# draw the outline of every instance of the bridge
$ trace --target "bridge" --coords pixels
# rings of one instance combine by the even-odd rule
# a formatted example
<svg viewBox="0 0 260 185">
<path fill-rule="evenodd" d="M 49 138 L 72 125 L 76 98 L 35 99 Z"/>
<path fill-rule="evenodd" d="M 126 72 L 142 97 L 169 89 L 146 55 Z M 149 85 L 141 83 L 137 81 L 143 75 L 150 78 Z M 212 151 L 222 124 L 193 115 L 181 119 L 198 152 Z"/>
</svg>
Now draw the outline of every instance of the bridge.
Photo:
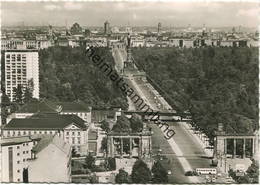
<svg viewBox="0 0 260 185">
<path fill-rule="evenodd" d="M 124 111 L 124 114 L 127 116 L 132 116 L 134 114 L 140 115 L 141 116 L 143 120 L 149 120 L 154 121 L 152 120 L 168 121 L 172 122 L 181 121 L 191 121 L 191 114 L 189 113 L 181 113 L 166 111 L 153 111 L 155 112 L 147 111 Z"/>
</svg>

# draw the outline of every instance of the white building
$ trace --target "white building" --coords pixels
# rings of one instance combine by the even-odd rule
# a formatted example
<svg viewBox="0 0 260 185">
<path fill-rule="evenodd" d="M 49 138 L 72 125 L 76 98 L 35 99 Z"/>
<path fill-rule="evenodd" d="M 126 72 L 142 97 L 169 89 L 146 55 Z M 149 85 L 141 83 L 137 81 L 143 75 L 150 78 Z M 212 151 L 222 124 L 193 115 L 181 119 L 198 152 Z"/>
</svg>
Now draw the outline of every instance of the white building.
<svg viewBox="0 0 260 185">
<path fill-rule="evenodd" d="M 30 117 L 26 118 L 17 119 L 17 118 L 13 119 L 4 126 L 2 131 L 4 138 L 13 137 L 25 136 L 29 136 L 37 134 L 44 135 L 57 135 L 61 137 L 65 142 L 71 144 L 76 151 L 82 154 L 87 154 L 88 150 L 87 140 L 88 140 L 87 134 L 88 126 L 86 122 L 82 119 L 75 115 L 60 115 L 56 113 L 41 113 L 43 114 L 34 115 Z"/>
<path fill-rule="evenodd" d="M 33 93 L 33 97 L 38 99 L 39 97 L 39 64 L 38 60 L 39 60 L 37 51 L 30 51 L 24 50 L 18 51 L 12 50 L 14 51 L 6 51 L 5 54 L 5 83 L 6 93 L 8 97 L 9 97 L 11 101 L 14 101 L 15 89 L 18 85 L 19 84 L 23 87 L 23 91 L 27 86 L 30 79 L 31 81 L 32 79 L 34 88 Z"/>
<path fill-rule="evenodd" d="M 28 167 L 28 160 L 30 160 L 31 156 L 31 150 L 36 143 L 37 143 L 37 139 L 33 139 L 27 136 L 28 137 L 21 137 L 5 138 L 1 140 L 2 159 L 1 168 L 2 166 L 1 175 L 2 177 L 1 182 L 24 182 L 26 179 L 23 178 L 23 174 L 24 172 Z"/>
<path fill-rule="evenodd" d="M 64 143 L 62 139 L 56 135 L 42 138 L 36 146 L 32 148 L 32 158 L 29 162 L 28 166 L 28 181 L 31 183 L 67 183 L 71 182 L 71 147 L 68 143 Z"/>
<path fill-rule="evenodd" d="M 71 148 L 69 144 L 65 143 L 61 138 L 56 135 L 55 136 L 41 135 L 36 135 L 32 136 L 27 136 L 7 138 L 3 138 L 0 143 L 1 143 L 2 157 L 1 168 L 2 166 L 1 175 L 1 182 L 9 183 L 12 182 L 54 182 L 70 182 L 71 176 L 71 169 L 70 165 L 71 155 Z"/>
</svg>

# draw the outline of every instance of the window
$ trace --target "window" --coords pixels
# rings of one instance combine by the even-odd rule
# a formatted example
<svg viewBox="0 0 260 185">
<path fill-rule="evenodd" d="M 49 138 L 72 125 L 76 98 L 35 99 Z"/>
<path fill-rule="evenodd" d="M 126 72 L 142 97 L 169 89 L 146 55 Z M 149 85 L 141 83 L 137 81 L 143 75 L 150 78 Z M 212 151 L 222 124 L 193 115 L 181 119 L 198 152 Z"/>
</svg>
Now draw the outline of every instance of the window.
<svg viewBox="0 0 260 185">
<path fill-rule="evenodd" d="M 17 153 L 17 156 L 20 156 L 20 153 Z"/>
<path fill-rule="evenodd" d="M 69 132 L 66 132 L 66 135 L 69 135 Z"/>
<path fill-rule="evenodd" d="M 75 144 L 75 138 L 72 138 L 72 144 Z"/>
<path fill-rule="evenodd" d="M 20 149 L 20 146 L 17 146 L 17 149 Z"/>
<path fill-rule="evenodd" d="M 25 160 L 27 159 L 23 159 L 23 162 L 27 161 Z"/>
<path fill-rule="evenodd" d="M 20 170 L 17 170 L 17 173 L 20 173 Z"/>
<path fill-rule="evenodd" d="M 34 135 L 35 134 L 38 132 L 34 131 Z"/>
<path fill-rule="evenodd" d="M 29 152 L 30 151 L 26 151 L 27 155 Z"/>
<path fill-rule="evenodd" d="M 26 135 L 26 131 L 24 131 L 23 134 Z"/>
<path fill-rule="evenodd" d="M 18 177 L 17 181 L 20 182 L 20 179 Z"/>
<path fill-rule="evenodd" d="M 75 133 L 76 132 L 72 132 L 73 137 Z"/>
<path fill-rule="evenodd" d="M 80 132 L 78 132 L 78 136 L 80 136 Z"/>
<path fill-rule="evenodd" d="M 20 164 L 20 161 L 17 161 L 17 164 Z"/>
<path fill-rule="evenodd" d="M 44 134 L 47 134 L 47 131 L 44 131 Z"/>
<path fill-rule="evenodd" d="M 43 132 L 39 131 L 39 135 L 40 134 Z"/>
</svg>

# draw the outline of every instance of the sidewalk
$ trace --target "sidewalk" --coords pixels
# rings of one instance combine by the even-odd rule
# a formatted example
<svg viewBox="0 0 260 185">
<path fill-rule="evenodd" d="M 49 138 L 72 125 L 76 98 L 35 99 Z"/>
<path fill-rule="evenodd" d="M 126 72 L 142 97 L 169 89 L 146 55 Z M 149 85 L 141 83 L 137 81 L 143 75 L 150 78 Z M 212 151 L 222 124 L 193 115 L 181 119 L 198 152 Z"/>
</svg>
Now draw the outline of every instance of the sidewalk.
<svg viewBox="0 0 260 185">
<path fill-rule="evenodd" d="M 199 137 L 198 135 L 193 132 L 191 128 L 186 122 L 182 122 L 182 124 L 181 124 L 183 128 L 193 136 L 204 150 L 205 154 L 206 152 L 207 157 L 213 157 L 213 151 L 212 149 L 208 149 L 206 148 L 207 146 Z"/>
</svg>

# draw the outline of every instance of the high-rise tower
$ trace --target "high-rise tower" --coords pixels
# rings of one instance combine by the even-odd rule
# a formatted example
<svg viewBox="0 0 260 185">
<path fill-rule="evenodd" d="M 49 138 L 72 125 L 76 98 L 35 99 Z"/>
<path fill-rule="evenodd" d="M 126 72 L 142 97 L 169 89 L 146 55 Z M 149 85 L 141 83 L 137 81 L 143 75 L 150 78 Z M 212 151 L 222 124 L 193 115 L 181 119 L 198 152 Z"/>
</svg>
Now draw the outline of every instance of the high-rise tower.
<svg viewBox="0 0 260 185">
<path fill-rule="evenodd" d="M 107 20 L 104 24 L 104 34 L 109 34 L 110 32 L 110 25 L 108 21 Z"/>
<path fill-rule="evenodd" d="M 23 91 L 26 87 L 28 87 L 29 81 L 32 81 L 33 85 L 33 90 L 32 94 L 33 98 L 39 98 L 39 64 L 38 59 L 39 61 L 38 51 L 25 50 L 21 51 L 17 51 L 13 50 L 15 51 L 9 51 L 5 52 L 5 83 L 6 95 L 11 99 L 9 100 L 14 101 L 15 97 L 15 90 L 18 86 L 19 85 L 21 86 Z"/>
<path fill-rule="evenodd" d="M 160 35 L 162 30 L 161 31 L 162 27 L 162 25 L 159 21 L 158 26 L 158 31 L 157 29 L 158 35 Z"/>
</svg>

